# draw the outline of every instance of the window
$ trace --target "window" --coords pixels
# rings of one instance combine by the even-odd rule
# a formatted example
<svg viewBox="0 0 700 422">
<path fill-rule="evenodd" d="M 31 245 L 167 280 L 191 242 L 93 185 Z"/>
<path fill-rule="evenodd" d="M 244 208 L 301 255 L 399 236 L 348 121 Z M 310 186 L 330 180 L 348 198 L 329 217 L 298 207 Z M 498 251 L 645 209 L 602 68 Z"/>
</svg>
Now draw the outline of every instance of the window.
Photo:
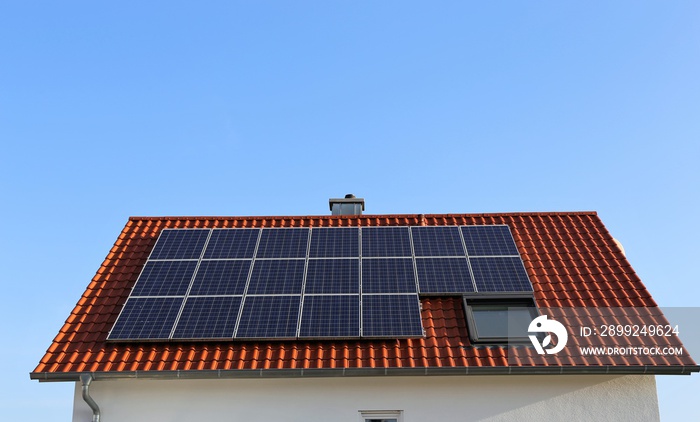
<svg viewBox="0 0 700 422">
<path fill-rule="evenodd" d="M 388 411 L 360 411 L 360 422 L 402 422 L 403 411 L 398 410 Z"/>
<path fill-rule="evenodd" d="M 528 327 L 531 321 L 539 315 L 532 296 L 524 297 L 512 296 L 506 297 L 473 297 L 465 296 L 464 300 L 466 316 L 471 340 L 476 343 L 529 343 L 528 334 Z"/>
</svg>

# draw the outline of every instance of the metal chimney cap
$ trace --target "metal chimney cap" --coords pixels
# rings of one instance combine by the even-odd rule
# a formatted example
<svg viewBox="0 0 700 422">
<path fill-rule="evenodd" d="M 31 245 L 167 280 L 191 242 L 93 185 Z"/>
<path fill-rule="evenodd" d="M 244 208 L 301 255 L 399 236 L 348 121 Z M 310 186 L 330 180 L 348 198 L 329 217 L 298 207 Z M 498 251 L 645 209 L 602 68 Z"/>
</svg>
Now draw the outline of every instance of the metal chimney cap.
<svg viewBox="0 0 700 422">
<path fill-rule="evenodd" d="M 348 194 L 343 198 L 329 198 L 329 207 L 332 212 L 333 208 L 333 204 L 360 204 L 363 212 L 365 209 L 365 202 L 363 198 L 356 198 L 354 194 Z"/>
</svg>

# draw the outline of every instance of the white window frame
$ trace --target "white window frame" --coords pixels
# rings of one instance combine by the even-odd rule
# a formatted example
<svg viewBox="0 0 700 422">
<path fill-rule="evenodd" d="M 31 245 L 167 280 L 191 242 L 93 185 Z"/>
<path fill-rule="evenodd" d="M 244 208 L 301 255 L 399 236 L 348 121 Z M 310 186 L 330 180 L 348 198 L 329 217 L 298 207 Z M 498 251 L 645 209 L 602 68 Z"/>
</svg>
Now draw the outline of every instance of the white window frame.
<svg viewBox="0 0 700 422">
<path fill-rule="evenodd" d="M 370 419 L 394 419 L 398 422 L 403 422 L 403 410 L 360 410 L 359 413 L 359 422 L 366 422 Z"/>
</svg>

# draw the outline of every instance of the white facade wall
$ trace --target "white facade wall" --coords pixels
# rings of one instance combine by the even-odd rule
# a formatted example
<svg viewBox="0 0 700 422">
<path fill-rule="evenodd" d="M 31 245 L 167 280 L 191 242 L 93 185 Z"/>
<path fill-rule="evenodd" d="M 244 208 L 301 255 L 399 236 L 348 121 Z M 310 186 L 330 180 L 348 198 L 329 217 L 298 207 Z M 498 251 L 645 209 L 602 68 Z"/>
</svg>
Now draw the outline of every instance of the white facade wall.
<svg viewBox="0 0 700 422">
<path fill-rule="evenodd" d="M 239 421 L 358 422 L 360 410 L 403 410 L 403 422 L 464 421 L 594 421 L 659 421 L 659 413 L 654 376 L 555 375 L 525 376 L 404 376 L 270 379 L 152 380 L 131 379 L 93 381 L 90 387 L 90 393 L 102 410 L 101 422 L 128 421 L 132 422 L 147 421 Z M 92 412 L 82 398 L 80 383 L 76 383 L 73 422 L 88 422 L 92 420 Z"/>
</svg>

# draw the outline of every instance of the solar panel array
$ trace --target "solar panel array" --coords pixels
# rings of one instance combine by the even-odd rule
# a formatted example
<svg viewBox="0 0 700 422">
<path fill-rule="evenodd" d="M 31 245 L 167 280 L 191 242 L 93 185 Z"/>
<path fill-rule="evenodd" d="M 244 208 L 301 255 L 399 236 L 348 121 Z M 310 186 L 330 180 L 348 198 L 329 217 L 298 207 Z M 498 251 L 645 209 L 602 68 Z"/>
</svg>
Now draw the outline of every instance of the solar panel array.
<svg viewBox="0 0 700 422">
<path fill-rule="evenodd" d="M 509 229 L 506 225 L 481 226 L 359 227 L 325 228 L 199 229 L 163 229 L 109 336 L 108 340 L 184 340 L 328 338 L 402 338 L 423 336 L 419 295 L 458 295 L 467 293 L 532 292 L 532 287 Z"/>
</svg>

